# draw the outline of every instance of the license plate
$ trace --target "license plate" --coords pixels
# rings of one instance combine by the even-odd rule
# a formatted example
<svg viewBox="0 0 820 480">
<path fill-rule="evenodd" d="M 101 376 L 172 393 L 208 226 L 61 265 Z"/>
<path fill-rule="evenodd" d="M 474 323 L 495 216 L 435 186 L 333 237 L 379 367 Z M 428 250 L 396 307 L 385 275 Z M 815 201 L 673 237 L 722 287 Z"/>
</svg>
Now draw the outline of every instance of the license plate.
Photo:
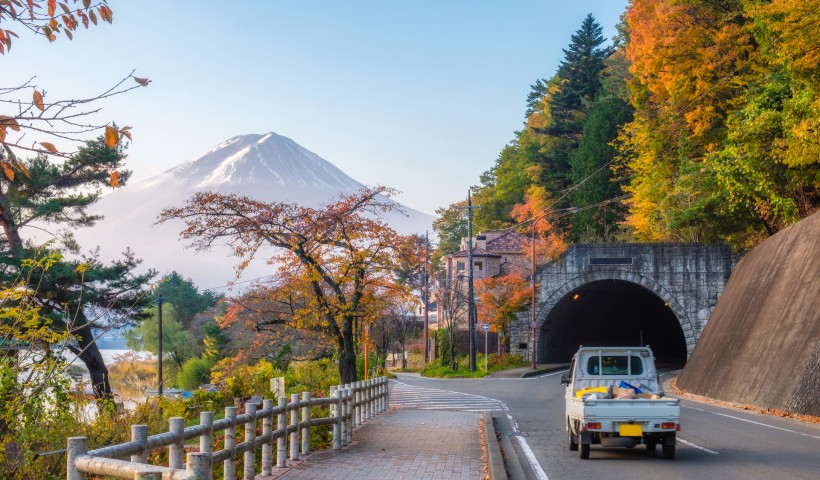
<svg viewBox="0 0 820 480">
<path fill-rule="evenodd" d="M 619 435 L 629 437 L 638 437 L 642 436 L 642 424 L 629 424 L 623 423 L 619 425 Z"/>
</svg>

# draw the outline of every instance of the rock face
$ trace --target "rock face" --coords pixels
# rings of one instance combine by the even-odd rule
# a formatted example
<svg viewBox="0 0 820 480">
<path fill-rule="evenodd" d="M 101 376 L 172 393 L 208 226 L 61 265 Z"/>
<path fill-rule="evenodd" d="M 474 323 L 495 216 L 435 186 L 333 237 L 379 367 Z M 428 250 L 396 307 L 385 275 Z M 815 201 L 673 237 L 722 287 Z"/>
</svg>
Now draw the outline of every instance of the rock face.
<svg viewBox="0 0 820 480">
<path fill-rule="evenodd" d="M 744 257 L 734 271 L 702 335 L 678 381 L 679 386 L 689 392 L 721 400 L 812 415 L 820 416 L 820 296 L 820 212 L 772 236 Z"/>
</svg>

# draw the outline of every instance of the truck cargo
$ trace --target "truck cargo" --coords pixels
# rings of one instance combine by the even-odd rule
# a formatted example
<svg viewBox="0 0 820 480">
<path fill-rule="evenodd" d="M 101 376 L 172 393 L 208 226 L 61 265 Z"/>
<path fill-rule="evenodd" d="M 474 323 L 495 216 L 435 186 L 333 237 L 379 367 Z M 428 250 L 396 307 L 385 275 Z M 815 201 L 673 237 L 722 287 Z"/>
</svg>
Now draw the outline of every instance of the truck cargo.
<svg viewBox="0 0 820 480">
<path fill-rule="evenodd" d="M 643 444 L 650 453 L 655 451 L 658 445 L 662 445 L 662 455 L 671 460 L 675 455 L 676 432 L 680 430 L 680 405 L 678 399 L 666 396 L 661 390 L 652 350 L 646 347 L 581 347 L 572 359 L 568 373 L 562 374 L 561 383 L 566 386 L 566 426 L 569 450 L 578 451 L 581 459 L 589 458 L 591 445 L 598 444 L 604 447 L 622 447 L 631 448 Z"/>
</svg>

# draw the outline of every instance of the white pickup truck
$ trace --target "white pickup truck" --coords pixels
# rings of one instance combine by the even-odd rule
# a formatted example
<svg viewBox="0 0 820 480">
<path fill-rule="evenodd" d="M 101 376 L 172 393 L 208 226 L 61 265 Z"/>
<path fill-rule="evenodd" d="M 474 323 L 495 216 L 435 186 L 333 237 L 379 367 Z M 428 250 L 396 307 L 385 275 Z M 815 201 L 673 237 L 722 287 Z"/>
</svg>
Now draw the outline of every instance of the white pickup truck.
<svg viewBox="0 0 820 480">
<path fill-rule="evenodd" d="M 631 448 L 643 443 L 649 452 L 654 452 L 658 444 L 662 445 L 663 457 L 670 459 L 674 458 L 676 439 L 676 431 L 680 431 L 680 407 L 678 399 L 665 396 L 660 389 L 652 350 L 648 347 L 581 347 L 573 358 L 568 373 L 562 374 L 561 381 L 566 387 L 566 428 L 568 432 L 568 445 L 570 450 L 578 450 L 582 459 L 589 458 L 591 444 L 599 444 L 605 447 L 624 447 Z"/>
</svg>

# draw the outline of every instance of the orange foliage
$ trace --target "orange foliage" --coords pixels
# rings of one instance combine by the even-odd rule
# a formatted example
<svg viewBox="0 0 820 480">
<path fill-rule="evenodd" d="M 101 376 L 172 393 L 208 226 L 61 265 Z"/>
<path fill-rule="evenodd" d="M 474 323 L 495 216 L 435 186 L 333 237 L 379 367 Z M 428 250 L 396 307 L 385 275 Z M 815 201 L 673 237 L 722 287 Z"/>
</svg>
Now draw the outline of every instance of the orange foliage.
<svg viewBox="0 0 820 480">
<path fill-rule="evenodd" d="M 515 314 L 521 311 L 529 305 L 531 300 L 531 292 L 529 282 L 522 276 L 515 274 L 509 274 L 504 276 L 481 279 L 476 281 L 476 291 L 479 299 L 477 306 L 479 318 L 492 325 L 493 329 L 499 332 L 503 346 L 507 344 L 509 336 L 509 325 L 515 318 Z"/>
<path fill-rule="evenodd" d="M 539 219 L 533 224 L 529 224 L 530 235 L 534 227 L 536 231 L 536 238 L 535 253 L 536 261 L 540 263 L 543 260 L 556 258 L 566 250 L 567 246 L 562 234 L 556 231 L 556 227 L 550 220 L 560 215 L 555 210 L 551 210 L 552 206 L 545 187 L 538 185 L 532 185 L 526 193 L 523 204 L 519 204 L 512 208 L 511 216 L 519 223 L 532 219 Z M 531 247 L 525 252 L 530 259 L 532 255 Z"/>
</svg>

